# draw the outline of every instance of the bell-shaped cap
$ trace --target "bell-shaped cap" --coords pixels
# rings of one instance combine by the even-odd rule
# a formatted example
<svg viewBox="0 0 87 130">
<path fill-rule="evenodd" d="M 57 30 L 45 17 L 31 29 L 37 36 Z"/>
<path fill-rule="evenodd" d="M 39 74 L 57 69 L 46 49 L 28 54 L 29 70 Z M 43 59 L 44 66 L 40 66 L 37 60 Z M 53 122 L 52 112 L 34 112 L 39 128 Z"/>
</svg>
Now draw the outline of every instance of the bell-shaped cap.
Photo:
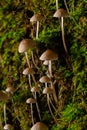
<svg viewBox="0 0 87 130">
<path fill-rule="evenodd" d="M 31 88 L 31 92 L 40 92 L 40 87 L 38 86 L 33 87 Z"/>
<path fill-rule="evenodd" d="M 52 94 L 53 92 L 52 88 L 50 87 L 45 87 L 43 91 L 43 94 Z"/>
<path fill-rule="evenodd" d="M 47 76 L 43 76 L 38 80 L 42 83 L 49 83 L 51 81 L 49 77 Z"/>
<path fill-rule="evenodd" d="M 36 100 L 33 98 L 28 98 L 26 101 L 27 104 L 36 103 Z"/>
<path fill-rule="evenodd" d="M 48 49 L 40 56 L 40 60 L 55 60 L 59 57 L 58 56 L 56 53 L 49 49 Z"/>
<path fill-rule="evenodd" d="M 12 130 L 13 128 L 13 126 L 9 124 L 7 124 L 4 126 L 4 130 Z"/>
<path fill-rule="evenodd" d="M 25 75 L 32 74 L 30 75 L 34 74 L 34 72 L 33 68 L 26 67 L 28 68 L 24 69 L 23 74 Z"/>
<path fill-rule="evenodd" d="M 36 44 L 33 40 L 29 39 L 23 39 L 20 43 L 18 49 L 19 53 L 21 53 L 25 52 L 29 49 L 30 49 L 34 48 Z"/>
<path fill-rule="evenodd" d="M 40 14 L 36 14 L 34 15 L 30 18 L 30 22 L 34 22 L 42 20 L 41 19 L 41 15 Z"/>
<path fill-rule="evenodd" d="M 69 13 L 64 9 L 60 8 L 62 9 L 58 9 L 54 14 L 53 17 L 59 17 L 57 18 L 64 17 L 69 17 Z"/>
<path fill-rule="evenodd" d="M 13 93 L 15 92 L 15 88 L 13 87 L 7 87 L 5 91 L 8 93 L 14 94 Z"/>
<path fill-rule="evenodd" d="M 5 101 L 9 99 L 9 97 L 7 93 L 3 91 L 0 91 L 0 101 Z"/>
<path fill-rule="evenodd" d="M 42 122 L 38 122 L 32 126 L 31 130 L 49 130 L 47 126 L 43 123 Z"/>
</svg>

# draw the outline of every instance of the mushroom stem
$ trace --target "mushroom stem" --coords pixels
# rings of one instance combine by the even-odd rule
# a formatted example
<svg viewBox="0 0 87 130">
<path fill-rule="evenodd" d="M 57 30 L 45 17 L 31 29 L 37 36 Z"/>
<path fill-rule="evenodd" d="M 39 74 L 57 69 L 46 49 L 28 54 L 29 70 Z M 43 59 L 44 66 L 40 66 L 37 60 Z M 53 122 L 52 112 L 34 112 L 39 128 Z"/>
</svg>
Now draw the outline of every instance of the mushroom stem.
<svg viewBox="0 0 87 130">
<path fill-rule="evenodd" d="M 49 94 L 47 94 L 47 102 L 49 109 L 50 112 L 56 124 L 57 124 L 57 121 L 51 109 L 50 103 L 49 100 L 50 96 L 49 98 Z"/>
<path fill-rule="evenodd" d="M 34 121 L 33 112 L 33 108 L 32 103 L 30 104 L 31 108 L 31 113 L 32 119 L 32 123 L 34 126 Z"/>
<path fill-rule="evenodd" d="M 56 10 L 58 10 L 58 0 L 56 0 Z"/>
<path fill-rule="evenodd" d="M 31 83 L 31 78 L 29 73 L 28 76 L 28 77 L 30 89 L 32 88 Z"/>
<path fill-rule="evenodd" d="M 51 80 L 51 87 L 53 91 L 53 95 L 56 105 L 58 103 L 58 99 L 56 93 L 54 86 L 54 85 Z"/>
<path fill-rule="evenodd" d="M 49 97 L 49 101 L 55 111 L 56 111 L 56 109 L 50 98 Z"/>
<path fill-rule="evenodd" d="M 6 103 L 4 103 L 4 116 L 5 126 L 7 122 L 6 119 Z"/>
<path fill-rule="evenodd" d="M 37 25 L 36 34 L 36 39 L 38 39 L 38 35 L 39 29 L 39 21 L 37 21 Z"/>
<path fill-rule="evenodd" d="M 35 93 L 36 105 L 37 110 L 40 121 L 41 121 L 41 117 L 39 107 L 37 102 L 37 98 L 36 91 Z"/>
<path fill-rule="evenodd" d="M 35 62 L 33 52 L 31 52 L 32 56 L 32 61 L 35 67 L 35 68 L 39 70 L 39 68 Z"/>
<path fill-rule="evenodd" d="M 47 87 L 47 82 L 45 82 L 45 87 Z"/>
<path fill-rule="evenodd" d="M 52 76 L 52 63 L 50 59 L 49 61 L 49 65 L 48 68 L 49 66 L 48 70 L 49 68 L 50 79 Z"/>
<path fill-rule="evenodd" d="M 63 17 L 61 17 L 61 24 L 62 34 L 62 38 L 63 44 L 66 54 L 68 54 L 68 53 L 65 41 L 64 32 L 64 26 L 63 21 Z"/>
<path fill-rule="evenodd" d="M 25 56 L 27 61 L 28 66 L 30 67 L 30 62 L 29 61 L 27 52 L 25 52 Z"/>
<path fill-rule="evenodd" d="M 67 11 L 69 14 L 69 10 L 67 5 L 66 0 L 64 0 L 64 3 Z"/>
<path fill-rule="evenodd" d="M 34 82 L 36 85 L 36 81 L 34 75 L 33 74 L 31 75 Z"/>
</svg>

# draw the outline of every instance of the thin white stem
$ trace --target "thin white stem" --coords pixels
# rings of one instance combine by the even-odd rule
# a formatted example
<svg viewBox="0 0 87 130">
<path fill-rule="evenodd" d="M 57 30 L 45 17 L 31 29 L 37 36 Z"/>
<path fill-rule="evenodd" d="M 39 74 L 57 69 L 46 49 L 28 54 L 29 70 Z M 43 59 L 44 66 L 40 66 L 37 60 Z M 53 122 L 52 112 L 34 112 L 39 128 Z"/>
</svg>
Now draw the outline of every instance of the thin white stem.
<svg viewBox="0 0 87 130">
<path fill-rule="evenodd" d="M 36 91 L 35 93 L 36 105 L 37 110 L 40 121 L 41 121 L 41 117 L 40 113 L 39 106 L 37 102 L 37 98 Z"/>
<path fill-rule="evenodd" d="M 31 77 L 29 73 L 28 76 L 28 77 L 30 89 L 32 88 L 31 83 Z"/>
<path fill-rule="evenodd" d="M 64 3 L 67 11 L 69 14 L 69 10 L 67 5 L 66 0 L 64 0 Z"/>
<path fill-rule="evenodd" d="M 30 67 L 30 62 L 29 61 L 27 52 L 25 52 L 25 55 L 28 66 Z"/>
<path fill-rule="evenodd" d="M 45 87 L 47 87 L 47 82 L 45 82 Z"/>
<path fill-rule="evenodd" d="M 56 111 L 56 109 L 50 98 L 49 97 L 49 101 L 55 111 Z"/>
<path fill-rule="evenodd" d="M 5 126 L 7 124 L 6 117 L 6 103 L 4 103 L 4 116 Z"/>
<path fill-rule="evenodd" d="M 33 74 L 31 75 L 34 82 L 36 85 L 36 80 Z"/>
<path fill-rule="evenodd" d="M 53 97 L 56 104 L 58 103 L 58 99 L 56 93 L 53 82 L 51 80 L 50 85 L 51 83 L 51 87 L 53 91 Z"/>
<path fill-rule="evenodd" d="M 31 52 L 32 56 L 32 61 L 35 67 L 35 68 L 39 70 L 39 68 L 35 62 L 34 58 L 33 51 Z"/>
<path fill-rule="evenodd" d="M 37 21 L 37 25 L 36 34 L 36 39 L 38 39 L 39 27 L 39 21 Z"/>
<path fill-rule="evenodd" d="M 58 6 L 58 0 L 56 0 L 56 9 L 57 11 L 59 7 Z"/>
<path fill-rule="evenodd" d="M 52 76 L 52 64 L 51 60 L 49 60 L 49 64 L 48 68 L 50 76 L 51 79 Z"/>
<path fill-rule="evenodd" d="M 49 109 L 50 112 L 52 117 L 53 117 L 54 120 L 57 125 L 57 121 L 52 111 L 49 100 L 49 94 L 47 94 L 47 102 Z"/>
<path fill-rule="evenodd" d="M 65 41 L 64 32 L 64 26 L 63 21 L 63 17 L 61 17 L 61 24 L 62 36 L 63 45 L 66 53 L 67 55 L 68 53 Z"/>
<path fill-rule="evenodd" d="M 31 113 L 32 119 L 32 123 L 34 126 L 34 121 L 33 112 L 33 108 L 32 103 L 30 104 L 31 108 Z"/>
</svg>

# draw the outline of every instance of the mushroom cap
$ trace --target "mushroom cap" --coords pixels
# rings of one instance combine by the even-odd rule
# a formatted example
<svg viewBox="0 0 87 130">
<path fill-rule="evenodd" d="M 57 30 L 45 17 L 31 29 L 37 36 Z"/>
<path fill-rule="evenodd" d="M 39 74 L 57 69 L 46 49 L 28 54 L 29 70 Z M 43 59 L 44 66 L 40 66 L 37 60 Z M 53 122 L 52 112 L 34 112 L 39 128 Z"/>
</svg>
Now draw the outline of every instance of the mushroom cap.
<svg viewBox="0 0 87 130">
<path fill-rule="evenodd" d="M 47 60 L 46 59 L 43 63 L 43 65 L 49 65 L 49 61 Z"/>
<path fill-rule="evenodd" d="M 45 124 L 41 122 L 38 122 L 32 126 L 31 130 L 48 130 L 48 128 Z"/>
<path fill-rule="evenodd" d="M 53 92 L 52 88 L 48 87 L 45 87 L 43 91 L 43 94 L 52 94 Z"/>
<path fill-rule="evenodd" d="M 26 101 L 27 104 L 36 103 L 36 100 L 32 98 L 28 98 Z"/>
<path fill-rule="evenodd" d="M 8 124 L 7 123 L 4 127 L 4 130 L 10 130 L 14 127 L 12 125 Z"/>
<path fill-rule="evenodd" d="M 40 21 L 41 19 L 41 15 L 40 14 L 36 14 L 32 16 L 30 20 L 30 22 Z"/>
<path fill-rule="evenodd" d="M 56 53 L 49 49 L 48 49 L 40 56 L 40 60 L 55 60 L 59 57 L 58 56 Z"/>
<path fill-rule="evenodd" d="M 30 75 L 34 74 L 34 72 L 33 68 L 26 67 L 28 68 L 24 69 L 23 74 L 25 75 L 32 74 Z"/>
<path fill-rule="evenodd" d="M 5 91 L 8 93 L 14 93 L 15 91 L 16 90 L 12 87 L 7 87 Z"/>
<path fill-rule="evenodd" d="M 38 80 L 42 83 L 49 83 L 51 81 L 49 77 L 47 76 L 43 76 Z"/>
<path fill-rule="evenodd" d="M 9 97 L 7 93 L 3 91 L 0 91 L 0 101 L 5 101 L 9 99 Z"/>
<path fill-rule="evenodd" d="M 31 88 L 31 92 L 40 92 L 40 87 L 38 86 L 33 87 Z"/>
<path fill-rule="evenodd" d="M 29 49 L 30 49 L 34 48 L 36 44 L 33 40 L 29 39 L 23 39 L 20 43 L 18 49 L 19 53 L 21 53 L 25 52 Z"/>
<path fill-rule="evenodd" d="M 57 18 L 64 17 L 69 17 L 69 13 L 64 9 L 60 8 L 62 9 L 58 9 L 54 14 L 53 17 L 59 17 Z"/>
</svg>

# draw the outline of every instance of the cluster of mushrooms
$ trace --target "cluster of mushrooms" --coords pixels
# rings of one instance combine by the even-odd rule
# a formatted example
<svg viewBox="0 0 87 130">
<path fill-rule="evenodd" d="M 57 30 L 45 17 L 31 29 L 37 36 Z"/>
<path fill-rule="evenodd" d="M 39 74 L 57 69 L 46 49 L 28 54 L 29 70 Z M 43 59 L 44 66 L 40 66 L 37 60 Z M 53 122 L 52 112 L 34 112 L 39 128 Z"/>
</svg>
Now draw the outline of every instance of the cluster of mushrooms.
<svg viewBox="0 0 87 130">
<path fill-rule="evenodd" d="M 40 74 L 41 68 L 37 65 L 34 54 L 33 49 L 36 49 L 37 45 L 35 41 L 31 39 L 23 39 L 20 43 L 18 48 L 18 52 L 20 53 L 24 53 L 25 55 L 26 60 L 27 64 L 27 69 L 26 67 L 23 71 L 23 75 L 25 75 L 28 77 L 29 83 L 29 90 L 31 91 L 32 95 L 32 97 L 30 97 L 27 99 L 26 100 L 26 104 L 30 104 L 31 109 L 32 125 L 33 125 L 31 129 L 32 130 L 48 130 L 48 128 L 42 121 L 42 120 L 38 103 L 37 98 L 37 93 L 39 94 L 41 90 L 42 92 L 42 93 L 46 95 L 47 99 L 47 103 L 48 105 L 49 111 L 51 114 L 56 124 L 57 124 L 57 120 L 55 116 L 54 117 L 53 109 L 55 112 L 57 108 L 54 106 L 57 106 L 58 101 L 58 97 L 56 94 L 56 92 L 53 79 L 52 66 L 52 62 L 55 60 L 57 60 L 58 56 L 56 53 L 49 49 L 48 49 L 44 52 L 43 53 L 39 58 L 40 59 L 36 58 L 39 60 L 39 63 L 42 63 L 43 66 L 47 66 L 47 70 L 45 74 L 46 75 L 44 75 L 38 79 L 38 82 L 36 79 L 35 74 L 35 70 L 38 70 L 40 76 Z M 66 6 L 66 10 L 61 8 L 59 10 L 58 4 L 58 0 L 56 0 L 56 11 L 53 17 L 55 17 L 59 18 L 61 27 L 62 35 L 62 37 L 63 45 L 67 56 L 68 54 L 68 53 L 65 41 L 64 34 L 64 28 L 63 21 L 64 17 L 69 17 L 69 11 L 67 7 L 66 1 L 64 0 L 65 6 Z M 0 94 L 0 100 L 4 102 L 4 119 L 5 123 L 4 130 L 12 130 L 13 128 L 13 126 L 12 125 L 7 123 L 6 118 L 6 101 L 9 100 L 10 95 L 12 96 L 15 91 L 17 90 L 13 89 L 15 88 L 9 87 L 4 91 L 1 91 Z M 36 39 L 38 39 L 39 26 L 39 22 L 41 18 L 41 15 L 39 14 L 35 14 L 30 20 L 30 22 L 35 22 L 37 23 L 36 34 Z M 37 114 L 38 112 L 39 121 L 38 121 L 35 123 L 33 115 L 33 104 L 36 104 Z M 31 59 L 29 59 L 28 54 L 28 50 L 30 50 L 31 54 Z M 44 83 L 44 88 L 42 91 L 41 84 L 42 83 Z M 13 104 L 13 99 L 12 102 Z M 57 105 L 54 105 L 55 104 Z"/>
</svg>

